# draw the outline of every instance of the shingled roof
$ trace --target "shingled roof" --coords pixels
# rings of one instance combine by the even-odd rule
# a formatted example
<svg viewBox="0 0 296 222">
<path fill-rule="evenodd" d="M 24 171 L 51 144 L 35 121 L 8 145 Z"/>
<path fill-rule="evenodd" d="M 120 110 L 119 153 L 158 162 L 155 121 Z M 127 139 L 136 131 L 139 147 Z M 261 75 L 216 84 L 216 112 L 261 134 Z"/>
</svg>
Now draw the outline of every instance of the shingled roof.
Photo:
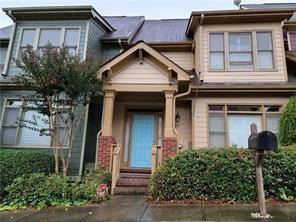
<svg viewBox="0 0 296 222">
<path fill-rule="evenodd" d="M 105 34 L 101 39 L 102 41 L 106 41 L 114 39 L 129 39 L 133 37 L 135 33 L 139 28 L 142 24 L 145 18 L 144 16 L 104 16 L 104 18 L 111 26 L 115 28 L 115 31 L 108 33 Z"/>
<path fill-rule="evenodd" d="M 144 41 L 147 43 L 157 43 L 164 42 L 168 43 L 173 42 L 182 42 L 191 41 L 191 39 L 185 36 L 186 28 L 188 23 L 188 19 L 164 19 L 162 20 L 145 20 L 142 26 L 138 32 L 133 39 L 132 42 L 135 43 L 139 41 Z"/>
<path fill-rule="evenodd" d="M 0 29 L 0 39 L 2 40 L 6 40 L 10 39 L 11 29 L 12 31 L 12 25 L 8 26 L 5 27 L 1 28 Z"/>
</svg>

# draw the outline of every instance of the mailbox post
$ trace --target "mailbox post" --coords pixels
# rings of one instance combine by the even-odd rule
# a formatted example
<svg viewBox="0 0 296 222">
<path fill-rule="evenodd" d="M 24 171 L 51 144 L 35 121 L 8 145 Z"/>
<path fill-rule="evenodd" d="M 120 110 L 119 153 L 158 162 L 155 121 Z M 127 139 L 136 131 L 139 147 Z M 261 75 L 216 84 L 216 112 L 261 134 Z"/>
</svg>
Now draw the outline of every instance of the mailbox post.
<svg viewBox="0 0 296 222">
<path fill-rule="evenodd" d="M 263 160 L 265 155 L 268 154 L 277 149 L 277 139 L 275 135 L 271 132 L 269 131 L 265 131 L 258 133 L 257 132 L 257 126 L 254 122 L 251 125 L 251 134 L 248 139 L 248 143 L 249 149 L 251 149 L 256 152 L 255 153 L 256 179 L 258 192 L 258 200 L 260 212 L 260 217 L 263 218 L 267 218 L 271 217 L 266 211 L 265 199 L 264 188 L 264 184 L 262 172 L 262 166 Z"/>
</svg>

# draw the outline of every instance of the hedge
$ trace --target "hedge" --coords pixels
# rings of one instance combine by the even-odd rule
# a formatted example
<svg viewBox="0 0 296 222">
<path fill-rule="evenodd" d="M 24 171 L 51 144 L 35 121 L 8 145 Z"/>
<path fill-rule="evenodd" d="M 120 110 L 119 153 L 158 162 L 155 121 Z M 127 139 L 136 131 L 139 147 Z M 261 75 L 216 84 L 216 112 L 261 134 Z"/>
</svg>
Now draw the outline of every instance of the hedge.
<svg viewBox="0 0 296 222">
<path fill-rule="evenodd" d="M 217 200 L 236 201 L 250 201 L 256 199 L 255 167 L 252 152 L 246 149 L 227 148 L 215 149 L 201 149 L 186 151 L 171 159 L 161 167 L 156 170 L 150 181 L 150 192 L 153 199 L 162 200 L 174 200 L 197 199 Z M 296 145 L 283 148 L 264 159 L 263 172 L 266 195 L 268 197 L 275 197 L 279 199 L 288 200 L 296 198 Z"/>
<path fill-rule="evenodd" d="M 279 124 L 279 139 L 281 144 L 284 145 L 288 145 L 296 143 L 296 96 L 294 96 L 290 98 L 289 101 L 286 106 L 283 113 L 282 113 Z"/>
<path fill-rule="evenodd" d="M 35 173 L 21 176 L 14 179 L 12 183 L 5 188 L 6 195 L 0 203 L 0 211 L 7 210 L 23 209 L 29 207 L 33 207 L 39 209 L 41 209 L 47 206 L 72 206 L 83 205 L 87 203 L 96 203 L 105 201 L 109 199 L 108 186 L 106 183 L 109 183 L 110 173 L 96 168 L 95 170 L 91 170 L 84 176 L 80 182 L 70 181 L 66 178 L 59 175 L 49 175 L 47 176 L 43 173 Z"/>
<path fill-rule="evenodd" d="M 7 185 L 11 184 L 14 179 L 20 176 L 29 174 L 34 173 L 43 173 L 48 174 L 54 171 L 54 160 L 53 156 L 46 154 L 38 152 L 29 152 L 10 150 L 1 149 L 0 152 L 0 195 L 4 195 L 4 189 Z"/>
</svg>

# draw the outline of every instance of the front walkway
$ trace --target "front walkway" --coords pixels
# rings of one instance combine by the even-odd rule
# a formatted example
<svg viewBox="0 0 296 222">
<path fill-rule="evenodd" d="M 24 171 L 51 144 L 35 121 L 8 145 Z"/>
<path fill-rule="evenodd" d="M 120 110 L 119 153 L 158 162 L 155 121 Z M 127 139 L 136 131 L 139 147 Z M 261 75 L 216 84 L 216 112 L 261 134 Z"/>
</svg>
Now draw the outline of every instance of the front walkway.
<svg viewBox="0 0 296 222">
<path fill-rule="evenodd" d="M 76 222 L 81 221 L 120 221 L 124 222 L 141 221 L 261 221 L 258 219 L 252 219 L 250 216 L 250 212 L 258 212 L 258 207 L 254 204 L 232 205 L 185 206 L 157 206 L 149 205 L 145 202 L 146 198 L 142 196 L 113 196 L 111 201 L 108 202 L 99 206 L 71 207 L 67 210 L 64 208 L 55 209 L 53 208 L 40 211 L 21 211 L 17 213 L 11 212 L 6 212 L 0 213 L 0 222 L 13 221 L 28 221 L 32 222 L 55 221 L 72 221 Z M 278 221 L 296 221 L 296 203 L 293 203 L 280 206 L 271 206 L 267 208 L 269 213 L 274 217 L 267 222 Z"/>
</svg>

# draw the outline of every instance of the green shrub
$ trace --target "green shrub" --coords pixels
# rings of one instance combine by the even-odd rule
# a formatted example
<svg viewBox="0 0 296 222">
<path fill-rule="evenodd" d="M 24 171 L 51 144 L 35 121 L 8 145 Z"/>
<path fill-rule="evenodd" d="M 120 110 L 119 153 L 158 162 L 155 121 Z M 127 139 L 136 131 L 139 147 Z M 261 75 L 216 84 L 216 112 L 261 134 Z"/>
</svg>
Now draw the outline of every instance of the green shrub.
<svg viewBox="0 0 296 222">
<path fill-rule="evenodd" d="M 101 175 L 101 177 L 91 177 L 89 173 L 81 182 L 72 182 L 61 176 L 53 175 L 47 176 L 43 173 L 35 173 L 21 176 L 17 178 L 9 185 L 4 189 L 7 193 L 1 206 L 0 204 L 0 209 L 14 209 L 32 207 L 40 209 L 46 206 L 64 206 L 79 205 L 91 202 L 101 202 L 106 200 L 109 198 L 108 189 L 101 183 L 105 179 L 105 175 L 109 174 L 98 168 L 95 175 Z"/>
<path fill-rule="evenodd" d="M 43 173 L 48 174 L 54 171 L 54 160 L 52 156 L 47 154 L 35 152 L 26 152 L 10 150 L 6 150 L 0 149 L 0 179 L 1 183 L 0 188 L 0 195 L 4 194 L 3 192 L 4 188 L 12 182 L 16 178 L 23 175 L 34 173 Z"/>
<path fill-rule="evenodd" d="M 176 157 L 171 159 L 154 173 L 150 181 L 150 191 L 153 199 L 168 200 L 199 199 L 216 199 L 232 201 L 247 201 L 256 199 L 256 187 L 255 168 L 252 153 L 246 149 L 224 148 L 226 149 L 202 149 L 191 151 L 185 151 Z M 288 200 L 292 197 L 296 198 L 296 146 L 288 148 L 283 148 L 266 158 L 264 162 L 264 178 L 267 197 L 275 196 L 275 197 Z"/>
<path fill-rule="evenodd" d="M 291 97 L 285 108 L 280 120 L 279 131 L 279 138 L 280 142 L 282 145 L 286 145 L 295 144 L 296 142 L 296 96 L 292 96 L 294 97 Z"/>
<path fill-rule="evenodd" d="M 88 181 L 97 181 L 101 184 L 105 184 L 109 187 L 111 187 L 112 174 L 109 172 L 103 170 L 103 169 L 98 168 L 96 169 L 91 169 L 87 170 L 83 178 L 83 180 L 87 182 Z"/>
</svg>

